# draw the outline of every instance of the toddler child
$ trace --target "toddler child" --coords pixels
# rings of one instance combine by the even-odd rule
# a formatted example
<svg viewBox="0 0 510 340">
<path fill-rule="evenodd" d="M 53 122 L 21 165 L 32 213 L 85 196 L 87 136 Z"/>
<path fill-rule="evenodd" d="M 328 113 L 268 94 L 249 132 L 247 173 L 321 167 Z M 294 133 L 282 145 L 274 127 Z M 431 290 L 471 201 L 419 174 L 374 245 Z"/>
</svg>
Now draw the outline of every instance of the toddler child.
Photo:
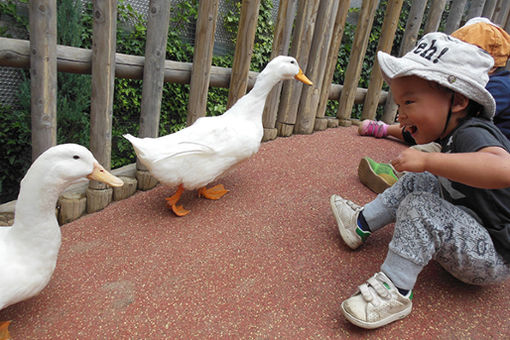
<svg viewBox="0 0 510 340">
<path fill-rule="evenodd" d="M 485 88 L 494 60 L 488 53 L 478 47 L 438 32 L 425 35 L 413 50 L 399 59 L 378 51 L 378 60 L 385 79 L 389 84 L 399 109 L 399 122 L 420 145 L 438 140 L 441 145 L 441 152 L 427 153 L 410 148 L 403 151 L 392 163 L 396 171 L 407 171 L 396 183 L 363 207 L 337 195 L 331 196 L 330 203 L 343 241 L 352 249 L 360 247 L 372 233 L 394 221 L 395 227 L 385 261 L 378 272 L 361 285 L 356 293 L 341 304 L 342 313 L 352 323 L 364 328 L 376 328 L 407 316 L 412 310 L 413 288 L 421 271 L 432 258 L 458 279 L 470 284 L 481 285 L 494 284 L 509 279 L 510 273 L 510 142 L 491 121 L 495 111 L 495 100 Z"/>
</svg>

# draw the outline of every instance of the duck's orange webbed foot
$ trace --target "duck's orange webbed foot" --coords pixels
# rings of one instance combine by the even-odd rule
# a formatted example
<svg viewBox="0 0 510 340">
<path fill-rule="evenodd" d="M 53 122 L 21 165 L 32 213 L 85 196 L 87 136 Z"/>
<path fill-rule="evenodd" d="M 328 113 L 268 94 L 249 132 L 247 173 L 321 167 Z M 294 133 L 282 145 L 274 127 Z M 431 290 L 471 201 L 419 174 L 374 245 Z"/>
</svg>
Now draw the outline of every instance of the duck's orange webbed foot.
<svg viewBox="0 0 510 340">
<path fill-rule="evenodd" d="M 182 205 L 177 206 L 175 205 L 171 205 L 170 207 L 172 211 L 173 211 L 175 215 L 181 217 L 185 216 L 190 213 L 190 210 L 188 210 L 184 209 Z"/>
<path fill-rule="evenodd" d="M 9 323 L 10 325 L 11 321 L 0 321 L 0 340 L 7 340 L 11 339 L 8 329 Z"/>
<path fill-rule="evenodd" d="M 167 207 L 171 209 L 174 213 L 177 216 L 181 217 L 187 215 L 190 211 L 183 208 L 182 204 L 178 206 L 176 205 L 184 191 L 182 184 L 178 186 L 178 188 L 176 193 L 173 195 L 164 199 L 167 201 Z"/>
<path fill-rule="evenodd" d="M 208 199 L 212 199 L 215 200 L 219 199 L 229 192 L 229 190 L 226 190 L 222 184 L 219 184 L 215 186 L 210 188 L 203 187 L 198 190 L 198 196 L 200 197 L 204 197 Z"/>
</svg>

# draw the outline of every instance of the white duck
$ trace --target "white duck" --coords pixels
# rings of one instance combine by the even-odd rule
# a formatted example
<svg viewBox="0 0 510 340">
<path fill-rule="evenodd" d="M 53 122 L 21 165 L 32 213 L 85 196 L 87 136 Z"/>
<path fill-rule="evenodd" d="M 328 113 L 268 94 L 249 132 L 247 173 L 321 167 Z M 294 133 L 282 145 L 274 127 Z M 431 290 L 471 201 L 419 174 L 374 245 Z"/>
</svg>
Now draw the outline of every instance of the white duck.
<svg viewBox="0 0 510 340">
<path fill-rule="evenodd" d="M 49 149 L 39 156 L 31 166 L 21 182 L 19 195 L 16 203 L 14 223 L 11 227 L 0 227 L 0 310 L 8 306 L 37 295 L 49 282 L 56 265 L 57 258 L 61 242 L 61 233 L 55 214 L 55 206 L 60 193 L 69 185 L 89 179 L 100 181 L 116 187 L 124 185 L 122 181 L 105 170 L 85 147 L 75 144 L 62 144 Z"/>
<path fill-rule="evenodd" d="M 139 160 L 145 165 L 153 176 L 161 182 L 170 185 L 178 185 L 177 192 L 172 196 L 167 198 L 167 204 L 177 216 L 184 216 L 190 212 L 181 206 L 176 205 L 184 189 L 188 190 L 199 189 L 198 195 L 211 199 L 218 199 L 228 192 L 221 184 L 208 189 L 204 187 L 234 165 L 256 153 L 259 149 L 263 134 L 262 116 L 266 99 L 270 91 L 279 81 L 294 78 L 308 85 L 313 84 L 303 73 L 296 60 L 289 56 L 278 56 L 269 62 L 264 69 L 258 76 L 252 90 L 240 99 L 228 110 L 221 116 L 199 118 L 195 123 L 188 127 L 175 133 L 157 138 L 137 138 L 129 134 L 123 136 L 132 143 Z"/>
</svg>

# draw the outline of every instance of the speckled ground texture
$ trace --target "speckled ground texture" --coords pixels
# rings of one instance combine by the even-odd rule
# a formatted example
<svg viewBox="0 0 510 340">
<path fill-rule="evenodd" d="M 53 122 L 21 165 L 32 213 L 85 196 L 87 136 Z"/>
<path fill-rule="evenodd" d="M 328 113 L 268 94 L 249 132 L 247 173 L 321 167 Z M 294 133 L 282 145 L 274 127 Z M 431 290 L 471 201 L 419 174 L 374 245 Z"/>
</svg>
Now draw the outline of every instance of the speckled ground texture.
<svg viewBox="0 0 510 340">
<path fill-rule="evenodd" d="M 166 208 L 164 198 L 173 193 L 174 188 L 160 186 L 109 206 L 102 211 L 62 226 L 63 239 L 57 267 L 50 283 L 39 296 L 0 311 L 0 320 L 13 320 L 10 329 L 13 339 L 130 339 L 231 338 L 337 339 L 352 338 L 375 339 L 418 339 L 427 338 L 452 339 L 510 338 L 510 282 L 500 286 L 484 287 L 469 286 L 456 280 L 433 261 L 420 275 L 415 291 L 413 311 L 407 318 L 376 330 L 368 331 L 353 326 L 344 319 L 339 308 L 340 303 L 354 292 L 356 287 L 378 270 L 385 257 L 393 226 L 374 234 L 360 250 L 352 251 L 342 243 L 329 204 L 329 196 L 336 192 L 363 205 L 376 196 L 361 184 L 356 176 L 360 157 L 369 156 L 381 161 L 389 161 L 405 147 L 397 142 L 358 136 L 354 126 L 283 138 L 263 144 L 258 154 L 233 169 L 220 180 L 231 191 L 219 201 L 212 201 L 196 198 L 196 192 L 185 192 L 181 203 L 192 212 L 184 218 L 177 218 Z"/>
</svg>

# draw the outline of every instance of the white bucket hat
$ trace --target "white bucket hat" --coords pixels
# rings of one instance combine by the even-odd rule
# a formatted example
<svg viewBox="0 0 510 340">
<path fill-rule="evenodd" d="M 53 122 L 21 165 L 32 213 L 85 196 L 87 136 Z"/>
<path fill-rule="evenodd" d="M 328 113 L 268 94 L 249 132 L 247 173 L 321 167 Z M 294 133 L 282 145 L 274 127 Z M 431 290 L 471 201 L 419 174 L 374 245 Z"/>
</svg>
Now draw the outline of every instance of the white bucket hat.
<svg viewBox="0 0 510 340">
<path fill-rule="evenodd" d="M 377 55 L 384 78 L 389 85 L 394 78 L 414 75 L 427 80 L 435 82 L 467 97 L 482 105 L 485 111 L 480 116 L 490 119 L 495 115 L 495 102 L 492 96 L 485 88 L 489 79 L 488 74 L 494 63 L 493 58 L 484 50 L 476 46 L 439 32 L 427 34 L 420 40 L 415 48 L 399 59 L 381 51 Z"/>
</svg>

